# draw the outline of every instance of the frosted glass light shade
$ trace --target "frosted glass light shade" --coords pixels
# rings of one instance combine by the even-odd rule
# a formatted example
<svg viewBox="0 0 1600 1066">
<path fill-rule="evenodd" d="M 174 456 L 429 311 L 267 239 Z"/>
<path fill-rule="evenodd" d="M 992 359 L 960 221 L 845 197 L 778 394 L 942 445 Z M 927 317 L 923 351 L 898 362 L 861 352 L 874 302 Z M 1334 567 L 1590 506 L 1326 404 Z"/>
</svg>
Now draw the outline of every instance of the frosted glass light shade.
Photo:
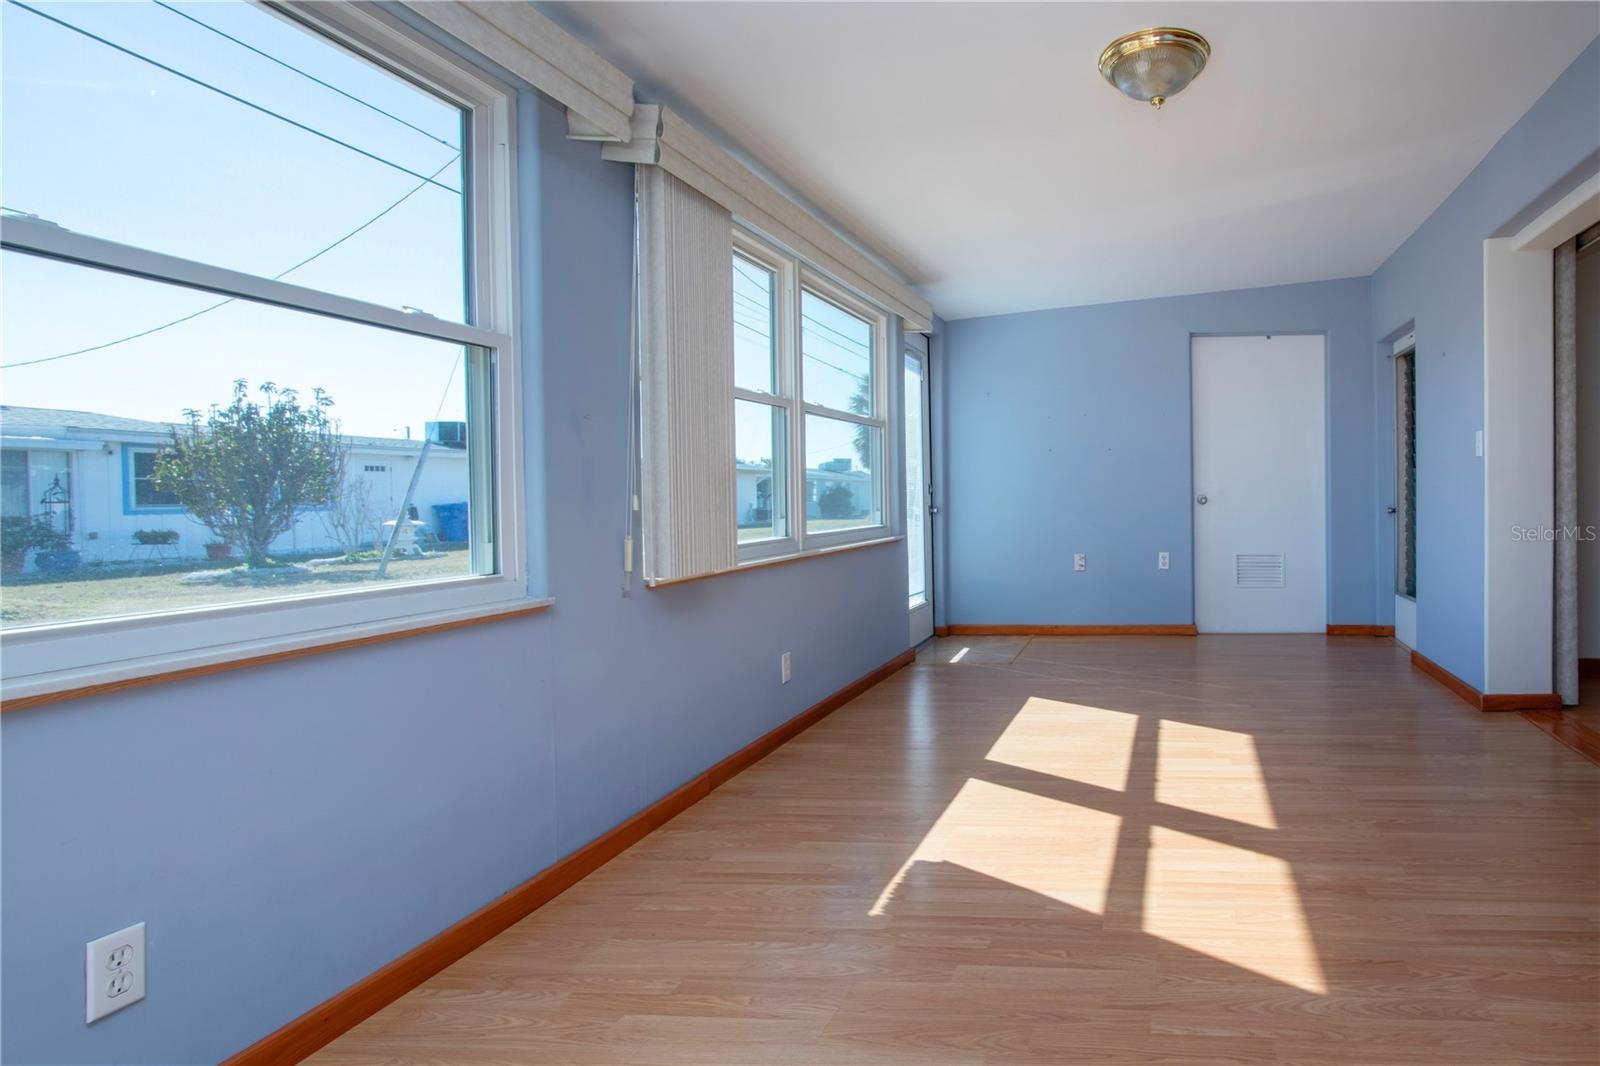
<svg viewBox="0 0 1600 1066">
<path fill-rule="evenodd" d="M 1100 53 L 1099 68 L 1103 76 L 1120 91 L 1134 100 L 1150 103 L 1157 108 L 1189 85 L 1203 71 L 1210 54 L 1210 46 L 1204 37 L 1192 31 L 1169 27 L 1156 27 L 1125 35 L 1112 42 Z"/>
</svg>

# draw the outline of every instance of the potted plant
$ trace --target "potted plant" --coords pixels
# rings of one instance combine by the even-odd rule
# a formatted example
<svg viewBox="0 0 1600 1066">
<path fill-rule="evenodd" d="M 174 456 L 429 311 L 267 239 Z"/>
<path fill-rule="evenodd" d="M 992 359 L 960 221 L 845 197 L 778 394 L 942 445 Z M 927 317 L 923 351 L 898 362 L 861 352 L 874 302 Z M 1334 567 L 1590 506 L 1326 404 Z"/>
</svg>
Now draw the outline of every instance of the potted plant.
<svg viewBox="0 0 1600 1066">
<path fill-rule="evenodd" d="M 81 562 L 81 553 L 72 546 L 70 535 L 53 529 L 44 519 L 34 522 L 33 541 L 35 566 L 42 572 L 52 577 L 61 578 L 68 576 L 78 568 Z"/>
<path fill-rule="evenodd" d="M 220 541 L 214 541 L 206 543 L 205 548 L 208 559 L 216 561 L 226 560 L 231 557 L 232 546 L 228 542 Z"/>
<path fill-rule="evenodd" d="M 132 535 L 135 542 L 140 545 L 149 546 L 171 545 L 179 540 L 179 532 L 175 530 L 149 529 L 140 529 L 134 531 Z"/>
<path fill-rule="evenodd" d="M 0 516 L 0 572 L 9 577 L 18 573 L 24 568 L 28 551 L 34 547 L 34 520 L 24 516 Z"/>
</svg>

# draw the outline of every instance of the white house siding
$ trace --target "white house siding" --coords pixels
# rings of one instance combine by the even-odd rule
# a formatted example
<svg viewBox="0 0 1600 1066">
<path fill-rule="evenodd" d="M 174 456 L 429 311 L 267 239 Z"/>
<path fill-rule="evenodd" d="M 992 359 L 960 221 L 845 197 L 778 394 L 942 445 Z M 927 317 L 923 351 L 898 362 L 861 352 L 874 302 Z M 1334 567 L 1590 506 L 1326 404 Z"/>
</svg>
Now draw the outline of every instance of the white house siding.
<svg viewBox="0 0 1600 1066">
<path fill-rule="evenodd" d="M 873 507 L 871 474 L 863 470 L 836 471 L 813 468 L 806 472 L 807 486 L 806 503 L 807 517 L 819 517 L 818 496 L 838 484 L 844 484 L 851 492 L 854 514 L 858 516 L 870 513 Z M 736 521 L 739 526 L 757 526 L 766 524 L 754 514 L 759 500 L 757 489 L 759 482 L 772 476 L 770 467 L 741 463 L 736 468 Z"/>
<path fill-rule="evenodd" d="M 85 561 L 118 561 L 151 557 L 158 549 L 137 546 L 132 534 L 139 529 L 178 530 L 180 540 L 165 551 L 184 558 L 205 556 L 205 544 L 216 539 L 209 529 L 187 513 L 124 511 L 121 455 L 91 465 L 89 484 L 103 487 L 94 497 L 99 514 L 86 513 L 75 531 L 77 544 L 84 552 Z M 365 478 L 371 487 L 375 525 L 396 517 L 416 463 L 415 448 L 408 454 L 370 450 L 352 450 L 348 476 Z M 431 531 L 440 532 L 432 505 L 466 502 L 469 483 L 465 451 L 435 447 L 431 449 L 412 501 L 419 518 Z M 325 526 L 322 509 L 308 509 L 302 512 L 292 527 L 273 542 L 273 553 L 294 555 L 335 549 L 338 545 Z M 366 472 L 364 466 L 385 466 L 383 472 Z"/>
<path fill-rule="evenodd" d="M 86 564 L 205 558 L 205 545 L 216 539 L 206 527 L 184 511 L 131 509 L 132 485 L 125 481 L 125 447 L 149 447 L 167 439 L 156 432 L 93 431 L 69 424 L 53 427 L 39 424 L 49 413 L 30 408 L 15 418 L 9 408 L 0 424 L 0 450 L 67 453 L 70 461 L 70 533 Z M 365 478 L 371 486 L 374 526 L 396 517 L 420 453 L 421 441 L 376 441 L 352 444 L 348 476 Z M 466 451 L 437 446 L 431 448 L 412 500 L 420 520 L 435 534 L 441 531 L 432 505 L 467 503 L 469 483 Z M 308 509 L 273 543 L 273 553 L 290 555 L 328 551 L 338 547 L 324 525 L 321 511 Z M 136 530 L 177 530 L 178 542 L 161 548 L 137 545 L 133 535 Z M 31 477 L 26 498 L 31 514 L 40 514 L 39 498 L 49 478 Z M 9 515 L 17 501 L 10 491 L 0 503 L 0 509 Z M 153 431 L 160 425 L 145 423 Z"/>
<path fill-rule="evenodd" d="M 751 464 L 740 464 L 736 469 L 736 521 L 739 526 L 757 526 L 767 524 L 754 516 L 760 498 L 757 489 L 759 481 L 772 479 L 772 471 L 770 467 Z"/>
</svg>

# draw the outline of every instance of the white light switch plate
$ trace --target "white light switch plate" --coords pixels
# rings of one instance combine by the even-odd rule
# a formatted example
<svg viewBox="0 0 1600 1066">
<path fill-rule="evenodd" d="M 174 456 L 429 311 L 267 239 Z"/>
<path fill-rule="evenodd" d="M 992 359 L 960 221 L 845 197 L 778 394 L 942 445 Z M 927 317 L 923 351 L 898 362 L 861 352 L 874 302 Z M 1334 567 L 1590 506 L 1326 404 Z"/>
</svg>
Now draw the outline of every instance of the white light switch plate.
<svg viewBox="0 0 1600 1066">
<path fill-rule="evenodd" d="M 90 1023 L 145 998 L 145 924 L 141 923 L 89 942 L 86 947 L 86 1023 Z"/>
<path fill-rule="evenodd" d="M 791 658 L 789 652 L 784 652 L 781 656 L 780 664 L 781 678 L 781 683 L 786 684 L 790 682 L 791 678 Z"/>
</svg>

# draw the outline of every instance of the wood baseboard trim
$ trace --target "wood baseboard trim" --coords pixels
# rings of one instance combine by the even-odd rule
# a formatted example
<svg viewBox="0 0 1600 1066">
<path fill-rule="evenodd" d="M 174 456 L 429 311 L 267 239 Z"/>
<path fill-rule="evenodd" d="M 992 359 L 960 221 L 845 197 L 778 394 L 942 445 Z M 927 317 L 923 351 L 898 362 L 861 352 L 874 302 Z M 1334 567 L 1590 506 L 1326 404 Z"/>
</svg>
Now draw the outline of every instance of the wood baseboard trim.
<svg viewBox="0 0 1600 1066">
<path fill-rule="evenodd" d="M 1486 693 L 1481 696 L 1480 709 L 1484 711 L 1559 711 L 1562 706 L 1561 696 L 1554 692 L 1518 694 Z"/>
<path fill-rule="evenodd" d="M 1391 625 L 1341 624 L 1327 624 L 1326 629 L 1327 636 L 1358 636 L 1380 638 L 1395 636 L 1395 627 Z"/>
<path fill-rule="evenodd" d="M 1197 627 L 1192 624 L 1079 625 L 999 625 L 961 624 L 948 626 L 946 635 L 993 636 L 1129 636 L 1197 636 Z"/>
<path fill-rule="evenodd" d="M 1475 688 L 1415 650 L 1411 650 L 1410 657 L 1412 666 L 1438 681 L 1464 701 L 1476 708 L 1480 708 L 1482 694 Z"/>
<path fill-rule="evenodd" d="M 1583 658 L 1579 660 L 1579 671 L 1581 676 L 1600 676 L 1600 658 Z"/>
<path fill-rule="evenodd" d="M 1596 766 L 1600 766 L 1600 731 L 1577 715 L 1559 710 L 1521 711 L 1523 718 Z"/>
<path fill-rule="evenodd" d="M 226 1060 L 223 1066 L 261 1066 L 298 1062 L 550 901 L 754 763 L 870 688 L 915 661 L 915 652 L 910 648 L 761 737 L 582 848 Z"/>
<path fill-rule="evenodd" d="M 951 635 L 951 631 L 949 626 L 936 626 L 934 632 L 936 637 L 947 637 Z"/>
<path fill-rule="evenodd" d="M 1559 710 L 1562 706 L 1560 696 L 1555 693 L 1483 693 L 1413 649 L 1409 654 L 1412 665 L 1438 681 L 1475 709 L 1486 712 Z"/>
</svg>

